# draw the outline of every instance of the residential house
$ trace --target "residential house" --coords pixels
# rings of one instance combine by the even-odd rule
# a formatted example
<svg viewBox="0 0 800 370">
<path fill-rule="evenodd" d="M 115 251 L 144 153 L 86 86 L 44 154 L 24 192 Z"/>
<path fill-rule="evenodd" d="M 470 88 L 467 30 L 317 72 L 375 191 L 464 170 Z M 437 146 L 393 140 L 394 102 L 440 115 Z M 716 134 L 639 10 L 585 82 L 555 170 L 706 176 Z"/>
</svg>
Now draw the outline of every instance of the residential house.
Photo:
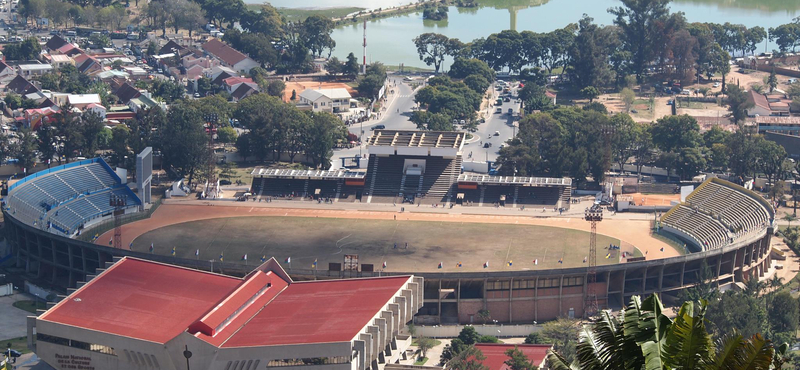
<svg viewBox="0 0 800 370">
<path fill-rule="evenodd" d="M 27 78 L 39 76 L 53 71 L 53 66 L 49 64 L 21 64 L 18 66 L 19 70 L 19 74 Z"/>
<path fill-rule="evenodd" d="M 46 58 L 49 62 L 55 69 L 59 69 L 64 66 L 69 64 L 74 65 L 74 61 L 69 55 L 61 54 L 46 54 Z"/>
<path fill-rule="evenodd" d="M 116 95 L 121 103 L 126 104 L 132 99 L 136 98 L 142 95 L 139 89 L 135 88 L 135 87 L 128 83 L 124 83 L 113 93 Z"/>
<path fill-rule="evenodd" d="M 238 88 L 231 93 L 232 101 L 237 102 L 249 96 L 258 92 L 259 91 L 248 84 L 240 84 Z"/>
<path fill-rule="evenodd" d="M 51 96 L 53 100 L 58 106 L 62 106 L 68 102 L 72 107 L 82 111 L 89 105 L 93 103 L 98 104 L 103 104 L 99 94 L 76 94 L 56 93 Z"/>
<path fill-rule="evenodd" d="M 8 81 L 14 78 L 17 74 L 13 67 L 12 67 L 8 65 L 4 62 L 0 61 L 0 81 Z"/>
<path fill-rule="evenodd" d="M 154 100 L 147 94 L 143 94 L 138 97 L 131 99 L 128 103 L 128 105 L 133 112 L 137 113 L 141 110 L 145 110 L 150 109 L 157 106 L 165 109 L 164 105 Z"/>
<path fill-rule="evenodd" d="M 55 51 L 64 46 L 70 44 L 69 42 L 68 42 L 60 36 L 58 35 L 53 35 L 44 46 L 44 49 L 51 52 Z"/>
<path fill-rule="evenodd" d="M 212 38 L 202 46 L 203 50 L 221 61 L 225 65 L 230 67 L 235 71 L 246 74 L 253 68 L 261 65 L 251 58 L 224 43 L 218 39 Z"/>
<path fill-rule="evenodd" d="M 59 112 L 61 110 L 57 107 L 51 107 L 31 109 L 26 109 L 24 112 L 24 118 L 23 122 L 26 128 L 29 128 L 33 130 L 37 130 L 42 124 L 49 121 L 49 117 Z"/>
<path fill-rule="evenodd" d="M 747 100 L 752 103 L 752 107 L 746 110 L 748 116 L 752 117 L 759 116 L 768 116 L 772 115 L 769 102 L 765 96 L 754 91 L 751 90 L 747 92 Z"/>
<path fill-rule="evenodd" d="M 6 86 L 6 91 L 15 93 L 21 95 L 26 95 L 40 90 L 21 75 L 17 75 L 16 77 L 9 82 Z"/>
<path fill-rule="evenodd" d="M 86 106 L 86 108 L 83 112 L 92 112 L 98 115 L 104 119 L 105 121 L 106 117 L 106 114 L 107 110 L 103 105 L 96 103 L 91 103 Z"/>
<path fill-rule="evenodd" d="M 306 105 L 311 107 L 312 111 L 316 112 L 323 111 L 332 113 L 336 113 L 345 111 L 349 111 L 351 96 L 349 92 L 343 88 L 335 88 L 333 89 L 307 89 L 299 94 L 299 101 L 301 105 Z"/>
<path fill-rule="evenodd" d="M 164 54 L 173 53 L 175 53 L 180 54 L 182 51 L 186 49 L 186 47 L 179 44 L 173 40 L 170 40 L 156 53 L 160 55 Z"/>
</svg>

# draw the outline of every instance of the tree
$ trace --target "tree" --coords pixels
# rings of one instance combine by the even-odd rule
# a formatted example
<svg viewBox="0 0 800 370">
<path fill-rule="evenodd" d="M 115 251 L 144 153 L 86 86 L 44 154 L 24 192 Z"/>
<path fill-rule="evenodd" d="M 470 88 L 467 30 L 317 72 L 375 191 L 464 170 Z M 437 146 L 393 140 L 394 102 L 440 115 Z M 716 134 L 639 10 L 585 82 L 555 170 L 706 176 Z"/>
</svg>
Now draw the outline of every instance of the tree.
<svg viewBox="0 0 800 370">
<path fill-rule="evenodd" d="M 472 75 L 477 75 L 481 76 L 489 82 L 493 82 L 495 79 L 495 71 L 489 67 L 486 62 L 473 58 L 462 58 L 460 57 L 455 59 L 448 72 L 448 74 L 451 78 L 458 79 L 462 79 Z"/>
<path fill-rule="evenodd" d="M 535 332 L 533 333 L 532 333 L 527 336 L 526 337 L 524 341 L 525 344 L 544 344 L 545 340 L 539 332 Z"/>
<path fill-rule="evenodd" d="M 705 320 L 708 306 L 706 302 L 684 302 L 674 320 L 666 315 L 659 299 L 654 294 L 643 301 L 635 295 L 622 314 L 616 317 L 605 311 L 601 312 L 600 317 L 590 325 L 584 326 L 579 337 L 577 367 L 583 369 L 741 369 L 769 369 L 773 359 L 774 351 L 772 344 L 758 333 L 748 338 L 735 332 L 730 332 L 715 345 L 712 335 L 706 331 Z M 570 370 L 570 362 L 557 352 L 551 352 L 547 356 L 553 370 Z"/>
<path fill-rule="evenodd" d="M 778 85 L 778 82 L 774 66 L 770 74 L 767 78 L 766 85 L 769 86 L 769 90 L 771 94 Z"/>
<path fill-rule="evenodd" d="M 489 310 L 487 309 L 480 309 L 477 314 L 478 318 L 482 320 L 484 323 L 485 324 L 491 319 L 491 315 Z"/>
<path fill-rule="evenodd" d="M 731 113 L 735 123 L 739 123 L 744 121 L 747 115 L 746 110 L 753 107 L 753 102 L 748 101 L 746 92 L 742 90 L 737 86 L 729 86 L 728 91 L 728 100 L 729 110 Z"/>
<path fill-rule="evenodd" d="M 128 142 L 131 135 L 131 130 L 125 124 L 115 125 L 112 131 L 112 136 L 110 144 L 109 143 L 110 148 L 114 154 L 114 163 L 119 166 L 127 167 L 125 162 L 125 158 L 130 156 L 131 153 L 129 149 Z"/>
<path fill-rule="evenodd" d="M 477 332 L 473 326 L 466 326 L 459 332 L 458 338 L 462 343 L 469 346 L 479 342 L 480 336 Z"/>
<path fill-rule="evenodd" d="M 430 113 L 432 112 L 418 110 L 413 112 L 410 121 L 416 124 L 418 129 L 422 130 L 441 131 L 452 131 L 455 129 L 452 123 L 452 119 L 448 115 L 441 113 Z"/>
<path fill-rule="evenodd" d="M 570 51 L 572 79 L 576 87 L 580 89 L 591 86 L 603 86 L 615 80 L 616 74 L 608 61 L 612 50 L 617 48 L 618 35 L 615 27 L 600 27 L 593 23 L 593 18 L 584 15 L 579 22 L 579 30 Z"/>
<path fill-rule="evenodd" d="M 527 356 L 515 346 L 513 349 L 508 349 L 505 353 L 509 358 L 503 364 L 507 365 L 510 370 L 536 370 L 538 367 L 529 360 Z"/>
<path fill-rule="evenodd" d="M 629 112 L 635 99 L 635 94 L 632 89 L 627 88 L 623 88 L 621 92 L 620 93 L 620 98 L 624 104 L 625 106 L 626 112 Z"/>
<path fill-rule="evenodd" d="M 342 120 L 332 114 L 325 112 L 309 112 L 311 120 L 306 131 L 304 147 L 305 147 L 305 153 L 312 159 L 313 167 L 330 168 L 331 164 L 330 160 L 333 155 L 333 149 L 338 142 L 346 139 L 347 135 L 347 129 Z"/>
<path fill-rule="evenodd" d="M 3 53 L 6 59 L 11 60 L 35 60 L 41 52 L 41 46 L 36 38 L 37 37 L 28 37 L 24 41 L 16 43 L 6 44 L 3 50 Z"/>
<path fill-rule="evenodd" d="M 546 340 L 554 345 L 553 350 L 558 353 L 571 363 L 576 353 L 575 340 L 578 336 L 579 330 L 578 321 L 561 317 L 552 321 L 546 322 L 543 326 L 541 333 Z"/>
<path fill-rule="evenodd" d="M 366 74 L 358 79 L 358 84 L 357 89 L 361 95 L 371 98 L 376 98 L 380 90 L 384 85 L 386 80 L 386 69 L 382 63 L 374 62 L 368 66 Z"/>
<path fill-rule="evenodd" d="M 325 65 L 325 69 L 328 74 L 335 76 L 343 73 L 344 66 L 342 62 L 338 58 L 334 56 L 327 61 Z"/>
<path fill-rule="evenodd" d="M 490 370 L 483 362 L 486 358 L 481 351 L 473 346 L 469 346 L 452 358 L 447 364 L 447 369 L 458 370 Z"/>
<path fill-rule="evenodd" d="M 491 82 L 487 80 L 482 76 L 477 74 L 473 74 L 466 77 L 463 81 L 469 88 L 476 92 L 480 94 L 484 94 L 491 85 Z"/>
<path fill-rule="evenodd" d="M 232 143 L 237 141 L 238 136 L 236 132 L 233 128 L 229 126 L 218 128 L 217 133 L 217 140 L 222 143 Z"/>
<path fill-rule="evenodd" d="M 358 60 L 351 51 L 347 56 L 346 61 L 341 72 L 345 75 L 351 78 L 355 78 L 358 74 L 360 69 L 359 65 Z"/>
<path fill-rule="evenodd" d="M 417 339 L 417 345 L 420 351 L 421 357 L 422 358 L 426 358 L 428 350 L 429 350 L 434 347 L 435 343 L 436 343 L 434 339 L 432 338 L 422 336 Z"/>
<path fill-rule="evenodd" d="M 281 80 L 271 80 L 268 85 L 266 90 L 267 94 L 280 98 L 282 98 L 284 91 L 286 87 L 285 83 Z"/>
<path fill-rule="evenodd" d="M 32 169 L 36 162 L 37 156 L 36 157 L 37 141 L 35 134 L 31 130 L 24 128 L 19 131 L 17 144 L 11 148 L 14 153 L 15 153 L 18 160 L 18 165 L 24 169 Z"/>
<path fill-rule="evenodd" d="M 334 26 L 333 22 L 330 18 L 315 14 L 306 18 L 302 24 L 300 38 L 307 48 L 311 51 L 314 56 L 321 57 L 323 50 L 328 49 L 330 54 L 336 46 L 336 42 L 331 37 Z"/>
<path fill-rule="evenodd" d="M 448 344 L 444 347 L 441 355 L 440 356 L 440 365 L 446 364 L 453 358 L 460 353 L 469 346 L 465 344 L 459 339 L 455 338 Z"/>
<path fill-rule="evenodd" d="M 784 148 L 780 145 L 770 140 L 765 140 L 761 139 L 757 145 L 759 149 L 759 157 L 762 171 L 766 175 L 770 186 L 774 185 L 779 180 L 783 177 L 783 162 L 788 156 Z"/>
<path fill-rule="evenodd" d="M 250 133 L 245 133 L 242 135 L 238 136 L 235 145 L 237 150 L 239 154 L 245 162 L 248 157 L 252 155 L 252 151 Z"/>
<path fill-rule="evenodd" d="M 580 94 L 585 98 L 589 99 L 590 103 L 600 95 L 599 91 L 596 87 L 592 86 L 588 86 L 586 87 L 585 87 L 580 90 Z"/>
<path fill-rule="evenodd" d="M 193 178 L 201 172 L 211 153 L 208 147 L 208 140 L 203 126 L 204 120 L 199 110 L 183 100 L 171 106 L 168 115 L 169 124 L 165 127 L 161 144 L 165 167 L 172 169 L 179 176 L 188 176 L 188 183 L 191 188 Z M 165 138 L 180 138 L 180 140 L 170 140 Z"/>
<path fill-rule="evenodd" d="M 657 51 L 667 48 L 659 32 L 661 28 L 659 24 L 665 21 L 669 14 L 668 5 L 670 0 L 622 0 L 623 6 L 609 9 L 610 13 L 616 17 L 613 23 L 621 29 L 624 49 L 632 55 L 631 68 L 641 82 L 646 68 L 655 57 Z"/>
<path fill-rule="evenodd" d="M 684 148 L 693 148 L 698 146 L 701 140 L 700 133 L 700 128 L 695 118 L 688 115 L 681 115 L 679 116 L 666 116 L 656 121 L 650 128 L 653 138 L 653 142 L 661 151 L 666 152 L 675 151 Z"/>
<path fill-rule="evenodd" d="M 413 40 L 418 52 L 420 60 L 425 62 L 429 66 L 434 65 L 434 72 L 438 74 L 442 62 L 447 54 L 450 41 L 448 37 L 441 34 L 433 33 L 424 33 L 413 39 Z"/>
<path fill-rule="evenodd" d="M 714 44 L 709 54 L 711 68 L 708 69 L 710 74 L 717 73 L 721 74 L 722 87 L 721 90 L 724 93 L 728 92 L 726 85 L 726 77 L 730 70 L 730 56 L 727 51 L 723 50 L 719 44 Z"/>
</svg>

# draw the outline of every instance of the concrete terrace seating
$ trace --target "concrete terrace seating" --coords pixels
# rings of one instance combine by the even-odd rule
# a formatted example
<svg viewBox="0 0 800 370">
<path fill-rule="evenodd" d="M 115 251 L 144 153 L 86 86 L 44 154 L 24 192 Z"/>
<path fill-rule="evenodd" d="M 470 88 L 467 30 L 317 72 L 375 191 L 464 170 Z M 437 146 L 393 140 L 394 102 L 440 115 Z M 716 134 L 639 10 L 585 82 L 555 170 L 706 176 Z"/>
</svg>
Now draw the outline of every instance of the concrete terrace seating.
<svg viewBox="0 0 800 370">
<path fill-rule="evenodd" d="M 433 157 L 426 158 L 426 165 L 422 187 L 419 192 L 424 195 L 428 200 L 436 202 L 447 202 L 446 196 L 452 185 L 457 179 L 461 171 L 461 159 L 460 156 L 455 159 L 448 159 Z"/>
<path fill-rule="evenodd" d="M 333 199 L 336 195 L 337 181 L 335 180 L 308 180 L 308 186 L 307 191 L 309 196 L 315 196 L 316 198 L 315 191 L 316 189 L 320 189 L 320 194 L 318 195 L 324 198 L 328 197 Z"/>
<path fill-rule="evenodd" d="M 373 155 L 370 156 L 370 164 L 371 168 L 376 158 L 378 162 L 374 186 L 371 194 L 392 197 L 396 197 L 401 191 L 400 187 L 403 175 L 403 168 L 405 161 L 405 157 L 394 156 L 377 158 Z M 369 172 L 367 176 L 367 181 L 372 181 L 372 176 Z M 373 185 L 367 184 L 367 190 Z"/>
<path fill-rule="evenodd" d="M 542 205 L 550 207 L 555 207 L 558 203 L 560 195 L 560 189 L 556 188 L 530 187 L 523 186 L 518 189 L 518 198 L 515 202 L 519 205 Z"/>
<path fill-rule="evenodd" d="M 30 176 L 12 188 L 6 200 L 9 211 L 21 220 L 42 228 L 53 227 L 50 232 L 59 232 L 70 235 L 82 225 L 93 219 L 110 213 L 114 210 L 109 204 L 109 198 L 112 193 L 127 196 L 130 208 L 141 204 L 131 190 L 127 188 L 105 164 L 98 160 L 90 160 L 66 165 L 64 169 L 58 167 Z"/>
<path fill-rule="evenodd" d="M 745 194 L 723 185 L 712 182 L 708 182 L 691 197 L 687 198 L 688 202 L 710 212 L 724 224 L 735 231 L 744 230 L 752 230 L 762 227 L 769 222 L 769 215 L 766 209 L 756 200 Z"/>
</svg>

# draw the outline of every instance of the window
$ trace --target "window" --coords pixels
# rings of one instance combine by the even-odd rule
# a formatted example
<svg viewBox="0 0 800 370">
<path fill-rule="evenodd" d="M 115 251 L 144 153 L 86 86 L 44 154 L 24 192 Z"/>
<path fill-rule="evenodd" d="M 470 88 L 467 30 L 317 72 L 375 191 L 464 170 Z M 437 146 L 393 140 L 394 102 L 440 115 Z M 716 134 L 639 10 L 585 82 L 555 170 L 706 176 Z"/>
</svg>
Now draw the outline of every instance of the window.
<svg viewBox="0 0 800 370">
<path fill-rule="evenodd" d="M 37 333 L 36 336 L 36 340 L 53 344 L 71 347 L 114 356 L 118 356 L 113 348 L 108 346 L 97 344 L 93 344 L 75 340 L 73 340 L 45 334 Z"/>
<path fill-rule="evenodd" d="M 546 288 L 559 287 L 559 278 L 541 278 L 543 279 L 539 279 L 538 287 L 541 288 Z"/>
<path fill-rule="evenodd" d="M 352 362 L 349 356 L 336 356 L 334 357 L 301 358 L 299 359 L 278 359 L 269 361 L 266 367 L 277 367 L 300 366 L 318 365 L 339 364 L 347 364 Z"/>
</svg>

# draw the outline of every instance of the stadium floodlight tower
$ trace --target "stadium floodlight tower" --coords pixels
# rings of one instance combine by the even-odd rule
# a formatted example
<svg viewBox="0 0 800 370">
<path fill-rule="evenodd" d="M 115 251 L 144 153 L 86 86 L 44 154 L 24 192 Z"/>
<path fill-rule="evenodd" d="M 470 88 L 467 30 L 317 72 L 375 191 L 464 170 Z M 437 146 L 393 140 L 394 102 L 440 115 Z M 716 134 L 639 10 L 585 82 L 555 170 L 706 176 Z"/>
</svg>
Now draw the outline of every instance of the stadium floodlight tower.
<svg viewBox="0 0 800 370">
<path fill-rule="evenodd" d="M 121 233 L 122 220 L 121 216 L 124 214 L 124 210 L 127 204 L 127 196 L 112 194 L 109 201 L 109 205 L 114 208 L 113 214 L 114 218 L 114 231 L 113 242 L 112 246 L 116 248 L 122 248 L 122 231 Z"/>
<path fill-rule="evenodd" d="M 597 280 L 596 264 L 597 246 L 597 223 L 603 220 L 603 210 L 598 204 L 585 209 L 585 220 L 590 222 L 591 227 L 589 251 L 589 263 L 587 277 L 587 291 L 584 304 L 584 317 L 588 318 L 597 314 L 598 310 L 597 294 L 595 284 Z"/>
</svg>

